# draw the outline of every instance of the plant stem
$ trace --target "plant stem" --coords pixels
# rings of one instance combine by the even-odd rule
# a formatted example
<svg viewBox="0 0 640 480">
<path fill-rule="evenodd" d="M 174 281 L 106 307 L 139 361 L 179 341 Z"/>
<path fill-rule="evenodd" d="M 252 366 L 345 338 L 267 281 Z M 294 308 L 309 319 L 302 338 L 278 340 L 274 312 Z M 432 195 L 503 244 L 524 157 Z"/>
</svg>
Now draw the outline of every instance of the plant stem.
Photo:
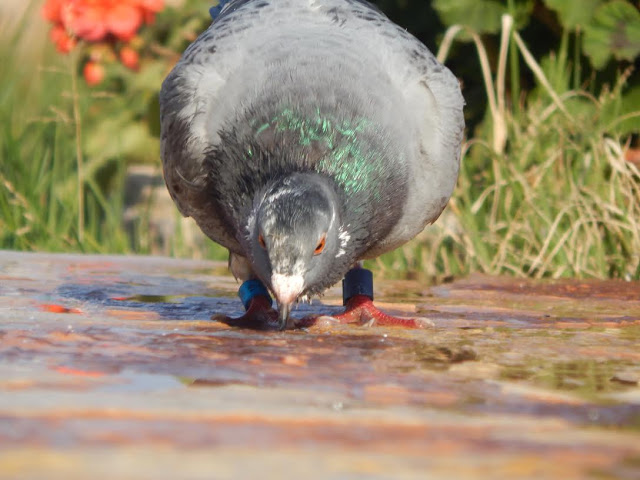
<svg viewBox="0 0 640 480">
<path fill-rule="evenodd" d="M 575 30 L 574 47 L 574 54 L 573 89 L 576 90 L 580 89 L 581 75 L 581 27 L 577 26 Z"/>
<path fill-rule="evenodd" d="M 520 107 L 520 83 L 519 60 L 517 48 L 511 48 L 509 52 L 510 72 L 510 80 L 511 102 L 514 114 L 518 114 Z M 509 0 L 508 5 L 510 15 L 515 19 L 515 7 L 514 0 Z M 513 36 L 510 34 L 511 41 L 513 42 Z"/>
<path fill-rule="evenodd" d="M 79 53 L 73 53 L 70 58 L 72 91 L 72 100 L 75 131 L 75 139 L 77 170 L 77 184 L 78 206 L 78 240 L 81 246 L 84 239 L 85 222 L 84 201 L 84 186 L 83 163 L 82 140 L 82 124 L 79 103 L 78 82 L 77 75 L 78 77 Z"/>
<path fill-rule="evenodd" d="M 513 18 L 509 15 L 502 15 L 502 30 L 496 79 L 496 89 L 497 105 L 500 115 L 504 117 L 506 110 L 505 85 L 507 56 L 509 49 L 509 41 L 511 37 L 511 31 L 513 24 Z"/>
<path fill-rule="evenodd" d="M 447 57 L 453 41 L 456 35 L 464 29 L 461 25 L 453 25 L 448 28 L 438 50 L 437 55 L 437 59 L 439 62 L 444 63 Z"/>
<path fill-rule="evenodd" d="M 525 61 L 540 83 L 549 94 L 556 105 L 559 109 L 568 119 L 573 120 L 571 115 L 549 82 L 542 69 L 526 46 L 524 42 L 518 33 L 514 30 L 513 34 L 517 45 Z"/>
</svg>

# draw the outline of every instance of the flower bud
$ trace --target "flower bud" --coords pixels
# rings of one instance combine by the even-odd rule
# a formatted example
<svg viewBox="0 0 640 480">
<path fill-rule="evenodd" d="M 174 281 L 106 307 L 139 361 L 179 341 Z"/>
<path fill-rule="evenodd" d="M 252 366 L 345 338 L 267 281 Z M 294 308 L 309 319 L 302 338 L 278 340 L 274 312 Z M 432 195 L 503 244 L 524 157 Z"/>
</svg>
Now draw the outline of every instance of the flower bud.
<svg viewBox="0 0 640 480">
<path fill-rule="evenodd" d="M 90 86 L 94 86 L 100 84 L 103 80 L 105 76 L 105 70 L 103 65 L 90 61 L 85 64 L 83 71 L 83 73 L 86 83 Z"/>
</svg>

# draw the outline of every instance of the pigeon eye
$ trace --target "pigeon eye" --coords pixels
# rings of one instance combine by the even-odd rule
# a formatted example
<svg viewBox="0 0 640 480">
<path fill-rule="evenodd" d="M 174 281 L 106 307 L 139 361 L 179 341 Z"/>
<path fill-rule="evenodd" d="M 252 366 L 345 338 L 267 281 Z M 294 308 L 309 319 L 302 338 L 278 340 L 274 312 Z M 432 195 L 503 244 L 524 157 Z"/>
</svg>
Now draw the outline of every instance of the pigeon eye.
<svg viewBox="0 0 640 480">
<path fill-rule="evenodd" d="M 318 255 L 322 253 L 324 251 L 326 244 L 326 235 L 324 235 L 320 240 L 316 247 L 314 251 L 314 255 Z"/>
<path fill-rule="evenodd" d="M 264 249 L 266 249 L 266 243 L 264 238 L 262 234 L 259 234 L 258 241 L 259 245 Z"/>
</svg>

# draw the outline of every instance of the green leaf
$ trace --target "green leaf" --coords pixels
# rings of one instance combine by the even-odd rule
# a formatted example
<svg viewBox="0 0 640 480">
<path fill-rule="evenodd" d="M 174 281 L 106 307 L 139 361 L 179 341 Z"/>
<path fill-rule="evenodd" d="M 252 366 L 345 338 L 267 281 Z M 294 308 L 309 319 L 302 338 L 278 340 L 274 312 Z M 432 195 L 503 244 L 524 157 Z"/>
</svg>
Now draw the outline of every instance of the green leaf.
<svg viewBox="0 0 640 480">
<path fill-rule="evenodd" d="M 515 12 L 510 12 L 506 2 L 495 0 L 434 0 L 433 6 L 438 13 L 442 21 L 448 26 L 456 24 L 467 26 L 479 33 L 498 33 L 501 28 L 501 18 L 503 14 L 511 13 L 514 17 L 516 28 L 521 28 L 528 23 L 534 3 L 530 0 L 523 0 L 515 2 Z"/>
<path fill-rule="evenodd" d="M 603 3 L 603 0 L 582 0 L 578 1 L 558 0 L 544 0 L 545 5 L 556 12 L 563 27 L 573 30 L 579 27 L 584 27 L 589 24 L 597 7 Z"/>
<path fill-rule="evenodd" d="M 611 57 L 632 61 L 640 54 L 640 12 L 631 4 L 623 0 L 614 0 L 599 7 L 596 11 L 592 21 L 585 29 L 583 48 L 585 52 L 589 57 L 594 68 L 602 69 Z"/>
<path fill-rule="evenodd" d="M 625 93 L 613 91 L 614 95 L 609 95 L 602 103 L 602 119 L 601 123 L 611 127 L 611 132 L 621 136 L 631 135 L 640 131 L 640 84 L 631 88 Z"/>
<path fill-rule="evenodd" d="M 159 157 L 159 146 L 156 138 L 151 135 L 147 125 L 142 122 L 131 119 L 129 113 L 125 111 L 120 115 L 112 115 L 102 121 L 99 128 L 95 128 L 86 132 L 85 149 L 87 156 L 103 166 L 109 159 L 122 157 L 133 162 L 148 161 L 146 162 L 156 161 Z"/>
</svg>

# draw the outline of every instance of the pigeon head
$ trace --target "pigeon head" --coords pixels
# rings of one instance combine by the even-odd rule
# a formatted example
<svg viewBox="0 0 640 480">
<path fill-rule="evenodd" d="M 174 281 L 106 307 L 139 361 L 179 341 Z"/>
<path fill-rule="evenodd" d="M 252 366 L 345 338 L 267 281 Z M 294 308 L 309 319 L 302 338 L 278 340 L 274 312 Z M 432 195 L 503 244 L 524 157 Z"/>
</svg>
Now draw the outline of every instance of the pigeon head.
<svg viewBox="0 0 640 480">
<path fill-rule="evenodd" d="M 339 221 L 340 214 L 336 195 L 329 180 L 317 174 L 296 173 L 276 181 L 269 185 L 254 209 L 254 221 L 249 233 L 254 270 L 272 292 L 278 304 L 280 327 L 286 326 L 291 305 L 299 298 L 324 281 L 336 258 L 340 256 Z"/>
</svg>

